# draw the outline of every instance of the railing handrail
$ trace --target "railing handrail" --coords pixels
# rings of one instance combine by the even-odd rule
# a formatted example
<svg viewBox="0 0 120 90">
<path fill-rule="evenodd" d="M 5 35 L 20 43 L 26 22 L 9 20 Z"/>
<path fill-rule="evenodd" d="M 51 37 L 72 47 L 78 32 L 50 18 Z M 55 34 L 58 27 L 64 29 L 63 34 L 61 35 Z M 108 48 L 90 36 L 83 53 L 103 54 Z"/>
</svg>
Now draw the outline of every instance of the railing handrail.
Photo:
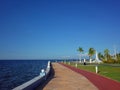
<svg viewBox="0 0 120 90">
<path fill-rule="evenodd" d="M 39 84 L 40 86 L 40 82 L 41 83 L 46 80 L 44 79 L 47 78 L 49 76 L 50 70 L 51 69 L 50 62 L 48 62 L 48 65 L 45 72 L 46 72 L 46 75 L 44 76 L 40 76 L 40 75 L 36 77 L 31 80 L 29 80 L 29 81 L 24 83 L 24 84 L 21 85 L 16 87 L 13 89 L 11 90 L 32 90 L 38 86 Z"/>
</svg>

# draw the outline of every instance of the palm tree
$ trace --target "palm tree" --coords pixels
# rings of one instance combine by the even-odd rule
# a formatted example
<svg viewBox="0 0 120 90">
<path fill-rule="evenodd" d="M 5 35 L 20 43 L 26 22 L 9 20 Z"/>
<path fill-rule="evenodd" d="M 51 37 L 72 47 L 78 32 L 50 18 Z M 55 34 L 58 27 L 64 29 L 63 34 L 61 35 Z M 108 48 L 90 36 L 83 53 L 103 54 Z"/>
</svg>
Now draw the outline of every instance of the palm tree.
<svg viewBox="0 0 120 90">
<path fill-rule="evenodd" d="M 93 48 L 89 48 L 89 50 L 88 54 L 90 58 L 90 62 L 91 64 L 92 57 L 95 53 L 95 49 Z"/>
<path fill-rule="evenodd" d="M 81 52 L 80 53 L 80 62 L 81 60 L 82 52 L 83 52 L 85 51 L 81 48 L 83 47 L 79 47 L 77 51 Z"/>
<path fill-rule="evenodd" d="M 99 59 L 104 59 L 104 57 L 102 53 L 100 51 L 98 54 Z"/>
<path fill-rule="evenodd" d="M 105 60 L 108 60 L 109 55 L 109 51 L 110 50 L 106 49 L 104 51 Z"/>
</svg>

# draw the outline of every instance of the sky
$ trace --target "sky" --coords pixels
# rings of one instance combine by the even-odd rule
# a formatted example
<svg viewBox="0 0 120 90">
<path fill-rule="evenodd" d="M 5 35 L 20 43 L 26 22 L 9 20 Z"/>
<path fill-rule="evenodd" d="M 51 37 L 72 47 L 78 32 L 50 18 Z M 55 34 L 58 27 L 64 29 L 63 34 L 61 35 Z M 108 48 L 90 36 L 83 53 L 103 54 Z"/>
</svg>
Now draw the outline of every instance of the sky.
<svg viewBox="0 0 120 90">
<path fill-rule="evenodd" d="M 78 47 L 82 47 L 84 49 L 84 53 L 87 53 L 89 48 L 93 48 L 99 52 L 103 52 L 106 48 L 110 50 L 111 53 L 113 53 L 113 47 L 116 47 L 118 52 L 120 51 L 120 38 L 119 40 L 120 34 L 120 1 L 118 0 L 0 0 L 0 59 L 53 59 L 74 58 L 78 58 L 79 51 L 78 53 L 77 51 Z"/>
</svg>

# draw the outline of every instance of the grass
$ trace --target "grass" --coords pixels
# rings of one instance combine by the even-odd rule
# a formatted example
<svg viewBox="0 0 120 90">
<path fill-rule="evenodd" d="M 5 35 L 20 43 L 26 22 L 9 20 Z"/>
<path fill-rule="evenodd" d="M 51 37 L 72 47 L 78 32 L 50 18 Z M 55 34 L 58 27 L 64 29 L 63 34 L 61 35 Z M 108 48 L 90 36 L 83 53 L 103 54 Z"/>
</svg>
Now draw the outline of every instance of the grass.
<svg viewBox="0 0 120 90">
<path fill-rule="evenodd" d="M 117 81 L 120 82 L 120 64 L 99 64 L 98 67 L 99 73 L 98 74 L 112 79 Z M 95 72 L 95 64 L 91 64 L 87 65 L 78 64 L 78 68 L 80 68 L 80 69 L 92 72 L 96 73 Z M 75 66 L 75 63 L 70 63 L 70 65 Z M 68 64 L 68 63 L 67 62 L 67 64 Z"/>
</svg>

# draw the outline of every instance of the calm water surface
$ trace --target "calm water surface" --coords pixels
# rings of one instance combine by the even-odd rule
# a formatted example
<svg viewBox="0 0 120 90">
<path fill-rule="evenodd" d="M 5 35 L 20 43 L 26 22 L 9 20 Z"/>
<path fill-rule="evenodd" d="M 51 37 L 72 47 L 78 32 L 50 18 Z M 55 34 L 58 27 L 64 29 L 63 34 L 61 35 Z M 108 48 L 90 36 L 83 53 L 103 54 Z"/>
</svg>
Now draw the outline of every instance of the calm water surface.
<svg viewBox="0 0 120 90">
<path fill-rule="evenodd" d="M 40 72 L 40 71 L 42 68 L 46 68 L 48 60 L 0 60 L 0 90 L 10 90 L 17 86 L 22 84 L 27 81 L 30 80 L 36 76 L 38 76 Z"/>
</svg>

